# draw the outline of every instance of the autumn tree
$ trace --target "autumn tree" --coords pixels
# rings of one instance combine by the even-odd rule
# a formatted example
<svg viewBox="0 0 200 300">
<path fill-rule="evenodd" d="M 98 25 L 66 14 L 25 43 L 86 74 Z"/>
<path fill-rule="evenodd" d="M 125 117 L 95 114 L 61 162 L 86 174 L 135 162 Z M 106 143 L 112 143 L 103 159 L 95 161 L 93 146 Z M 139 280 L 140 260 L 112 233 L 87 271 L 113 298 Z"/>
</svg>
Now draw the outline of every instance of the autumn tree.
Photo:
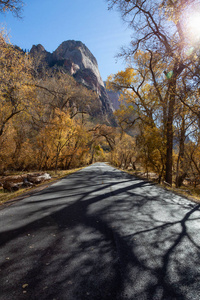
<svg viewBox="0 0 200 300">
<path fill-rule="evenodd" d="M 184 22 L 187 18 L 187 9 L 195 10 L 195 5 L 197 5 L 199 1 L 190 0 L 186 1 L 180 0 L 176 1 L 170 0 L 172 1 L 143 1 L 135 0 L 131 1 L 125 0 L 107 0 L 111 8 L 116 6 L 121 12 L 124 19 L 129 22 L 135 33 L 132 40 L 131 45 L 129 49 L 123 49 L 121 55 L 127 58 L 133 56 L 138 50 L 147 51 L 150 53 L 151 57 L 149 68 L 152 73 L 152 79 L 154 84 L 156 95 L 159 99 L 160 95 L 160 80 L 152 70 L 151 68 L 153 60 L 161 61 L 166 66 L 162 70 L 166 77 L 161 80 L 165 83 L 165 106 L 166 150 L 166 181 L 172 185 L 173 150 L 173 136 L 174 138 L 173 127 L 175 110 L 177 99 L 177 85 L 184 72 L 190 72 L 191 68 L 196 63 L 196 54 L 195 47 L 192 48 L 189 40 L 184 29 L 185 24 Z"/>
<path fill-rule="evenodd" d="M 9 121 L 17 115 L 27 110 L 27 109 L 31 104 L 31 99 L 33 99 L 34 93 L 34 87 L 29 85 L 32 79 L 31 70 L 31 62 L 29 59 L 28 55 L 25 55 L 17 49 L 7 42 L 2 33 L 0 35 L 0 74 L 1 78 L 0 87 L 0 136 L 3 134 Z"/>
<path fill-rule="evenodd" d="M 91 135 L 91 137 L 89 143 L 91 154 L 91 159 L 90 163 L 92 163 L 95 161 L 95 157 L 101 156 L 102 159 L 103 157 L 104 150 L 110 152 L 112 152 L 115 146 L 116 129 L 112 127 L 108 126 L 104 124 L 99 124 L 94 127 L 88 130 Z"/>
<path fill-rule="evenodd" d="M 129 132 L 131 127 L 135 128 L 131 133 L 134 137 L 133 141 L 136 141 L 134 148 L 132 152 L 133 160 L 135 159 L 142 164 L 148 174 L 149 170 L 156 172 L 159 176 L 160 181 L 165 171 L 165 153 L 164 149 L 165 147 L 164 122 L 165 112 L 163 102 L 160 98 L 156 97 L 155 88 L 151 80 L 151 73 L 149 69 L 149 61 L 151 57 L 149 53 L 140 52 L 135 55 L 135 68 L 129 68 L 114 75 L 109 77 L 107 85 L 115 89 L 121 89 L 125 104 L 120 106 L 120 109 L 115 114 L 117 117 L 122 131 Z"/>
<path fill-rule="evenodd" d="M 67 111 L 70 115 L 71 119 L 80 114 L 83 122 L 84 120 L 84 115 L 88 115 L 92 112 L 98 111 L 99 105 L 98 106 L 97 96 L 95 92 L 89 90 L 80 84 L 75 81 L 75 79 L 67 74 L 58 72 L 54 73 L 48 71 L 45 78 L 36 78 L 34 84 L 37 90 L 37 98 L 41 105 L 46 104 L 46 110 L 45 114 L 41 115 L 40 112 L 40 107 L 35 113 L 35 120 L 37 123 L 37 117 L 39 123 L 41 121 L 46 122 L 47 120 L 57 107 L 62 111 Z"/>
<path fill-rule="evenodd" d="M 149 51 L 138 51 L 134 56 L 134 66 L 109 77 L 107 82 L 107 86 L 117 90 L 121 90 L 121 96 L 125 104 L 121 105 L 119 110 L 115 112 L 120 126 L 122 130 L 128 132 L 131 127 L 134 127 L 133 135 L 136 135 L 137 145 L 137 150 L 140 154 L 140 160 L 147 171 L 149 169 L 155 172 L 159 175 L 159 182 L 165 173 L 166 159 L 166 147 L 167 139 L 166 134 L 167 130 L 166 128 L 167 110 L 168 82 L 163 79 L 164 75 L 162 71 L 165 65 L 161 60 L 156 59 L 156 55 L 153 56 Z M 176 98 L 176 104 L 174 112 L 173 125 L 173 136 L 178 146 L 175 150 L 179 152 L 176 162 L 176 182 L 180 186 L 187 174 L 183 165 L 185 165 L 185 159 L 184 146 L 186 139 L 193 131 L 194 122 L 197 122 L 197 115 L 192 111 L 196 108 L 195 104 L 196 100 L 195 94 L 191 99 L 191 95 L 187 93 L 186 89 L 185 80 L 181 81 L 177 81 Z"/>
<path fill-rule="evenodd" d="M 31 131 L 30 144 L 31 142 L 36 155 L 39 169 L 55 169 L 62 168 L 67 169 L 73 166 L 83 164 L 84 159 L 88 160 L 86 153 L 89 152 L 88 142 L 89 136 L 85 126 L 90 118 L 89 114 L 98 110 L 98 103 L 96 94 L 75 81 L 71 76 L 62 72 L 52 72 L 46 72 L 46 76 L 36 76 L 32 84 L 36 90 L 36 98 L 35 100 L 37 104 L 34 108 L 30 108 L 29 113 L 31 116 Z"/>
<path fill-rule="evenodd" d="M 47 74 L 43 78 L 35 76 L 34 65 L 30 56 L 8 42 L 2 33 L 0 37 L 0 75 L 1 77 L 0 88 L 0 159 L 2 172 L 8 168 L 18 169 L 33 169 L 54 168 L 57 170 L 58 166 L 69 168 L 75 159 L 83 158 L 88 149 L 87 144 L 86 131 L 84 127 L 88 114 L 97 107 L 96 102 L 97 97 L 95 93 L 78 84 L 73 78 L 66 74 L 56 73 Z"/>
<path fill-rule="evenodd" d="M 73 122 L 68 114 L 67 114 L 63 112 L 56 108 L 54 117 L 50 121 L 48 125 L 44 128 L 44 135 L 46 139 L 46 143 L 48 148 L 51 153 L 51 159 L 54 164 L 56 173 L 57 173 L 57 170 L 60 156 L 65 147 L 67 147 L 67 146 L 72 138 L 76 130 L 75 126 L 73 126 Z"/>
<path fill-rule="evenodd" d="M 135 137 L 134 138 L 129 135 L 125 133 L 124 133 L 122 137 L 120 133 L 117 133 L 115 139 L 115 146 L 110 154 L 110 159 L 111 163 L 118 167 L 125 169 L 131 168 L 136 169 L 137 154 Z"/>
<path fill-rule="evenodd" d="M 200 185 L 200 143 L 197 143 L 197 144 L 190 141 L 190 142 L 186 144 L 185 149 L 187 161 L 187 169 L 188 179 L 190 180 L 190 184 L 193 184 L 195 188 L 199 183 Z"/>
</svg>

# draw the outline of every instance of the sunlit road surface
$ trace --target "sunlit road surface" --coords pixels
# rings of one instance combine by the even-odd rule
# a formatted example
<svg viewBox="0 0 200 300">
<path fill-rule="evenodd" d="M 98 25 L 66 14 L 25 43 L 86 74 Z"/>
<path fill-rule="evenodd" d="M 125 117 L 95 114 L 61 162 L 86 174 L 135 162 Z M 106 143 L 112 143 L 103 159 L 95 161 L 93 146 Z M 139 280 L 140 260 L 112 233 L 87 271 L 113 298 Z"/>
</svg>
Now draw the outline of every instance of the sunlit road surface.
<svg viewBox="0 0 200 300">
<path fill-rule="evenodd" d="M 48 188 L 0 210 L 0 299 L 7 300 L 29 299 L 42 300 L 80 300 L 84 299 L 97 300 L 133 299 L 144 300 L 187 299 L 200 300 L 200 215 L 199 206 L 152 184 L 138 179 L 102 163 L 96 163 L 52 185 Z"/>
</svg>

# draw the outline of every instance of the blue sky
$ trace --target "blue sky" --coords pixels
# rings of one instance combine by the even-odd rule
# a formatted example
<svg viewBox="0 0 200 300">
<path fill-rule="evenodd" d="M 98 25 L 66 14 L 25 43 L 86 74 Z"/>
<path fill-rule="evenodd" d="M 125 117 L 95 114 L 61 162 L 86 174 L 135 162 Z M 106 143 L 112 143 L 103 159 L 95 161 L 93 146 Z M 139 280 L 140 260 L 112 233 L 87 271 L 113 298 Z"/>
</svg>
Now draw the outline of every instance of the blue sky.
<svg viewBox="0 0 200 300">
<path fill-rule="evenodd" d="M 18 19 L 14 17 L 9 13 L 4 15 L 0 15 L 1 19 L 1 25 L 5 27 L 10 34 L 10 39 L 12 43 L 17 45 L 24 49 L 30 49 L 33 44 L 42 44 L 48 52 L 52 52 L 64 41 L 72 39 L 82 41 L 90 50 L 96 58 L 98 62 L 100 72 L 103 80 L 106 80 L 108 75 L 113 74 L 125 68 L 125 63 L 122 59 L 116 61 L 115 55 L 120 51 L 120 47 L 130 44 L 132 31 L 128 27 L 121 19 L 119 12 L 113 11 L 108 11 L 108 6 L 106 0 L 41 0 L 24 0 L 25 4 L 23 14 L 23 19 Z"/>
</svg>

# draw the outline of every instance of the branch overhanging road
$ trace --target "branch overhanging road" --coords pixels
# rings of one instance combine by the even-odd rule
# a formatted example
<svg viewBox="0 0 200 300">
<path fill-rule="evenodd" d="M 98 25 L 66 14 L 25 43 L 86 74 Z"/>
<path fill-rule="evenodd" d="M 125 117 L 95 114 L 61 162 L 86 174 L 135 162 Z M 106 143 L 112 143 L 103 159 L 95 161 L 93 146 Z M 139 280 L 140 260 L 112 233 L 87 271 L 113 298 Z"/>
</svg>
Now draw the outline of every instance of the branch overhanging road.
<svg viewBox="0 0 200 300">
<path fill-rule="evenodd" d="M 96 163 L 63 179 L 46 189 L 6 207 L 0 211 L 0 300 L 19 300 L 23 299 L 32 300 L 81 300 L 85 299 L 96 300 L 134 299 L 143 300 L 168 300 L 172 299 L 189 300 L 200 300 L 200 206 L 155 185 L 151 183 L 136 178 L 102 163 Z"/>
</svg>

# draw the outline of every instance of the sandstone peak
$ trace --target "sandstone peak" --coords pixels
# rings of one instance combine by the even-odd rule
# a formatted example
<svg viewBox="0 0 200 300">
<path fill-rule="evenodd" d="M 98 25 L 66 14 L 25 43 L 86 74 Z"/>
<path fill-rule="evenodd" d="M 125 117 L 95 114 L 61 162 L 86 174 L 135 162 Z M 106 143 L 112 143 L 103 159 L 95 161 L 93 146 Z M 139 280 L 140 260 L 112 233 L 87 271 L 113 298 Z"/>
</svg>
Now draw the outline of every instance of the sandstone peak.
<svg viewBox="0 0 200 300">
<path fill-rule="evenodd" d="M 100 75 L 96 58 L 93 55 L 87 47 L 81 42 L 80 41 L 68 40 L 69 41 L 64 41 L 53 53 L 53 58 L 58 61 L 63 60 L 65 61 L 65 65 L 70 65 L 72 61 L 74 66 L 70 69 L 72 70 L 71 75 L 74 75 L 78 69 L 82 71 L 86 69 L 91 69 L 94 74 L 97 78 L 97 82 L 98 81 L 100 85 L 104 86 L 104 84 Z M 83 83 L 87 85 L 87 82 L 83 82 Z"/>
<path fill-rule="evenodd" d="M 62 42 L 60 46 L 54 51 L 54 55 L 59 55 L 63 57 L 63 59 L 66 54 L 74 51 L 77 50 L 81 52 L 86 56 L 89 57 L 92 62 L 92 63 L 97 65 L 97 63 L 96 59 L 87 47 L 80 41 L 71 40 L 67 40 L 67 41 Z"/>
</svg>

